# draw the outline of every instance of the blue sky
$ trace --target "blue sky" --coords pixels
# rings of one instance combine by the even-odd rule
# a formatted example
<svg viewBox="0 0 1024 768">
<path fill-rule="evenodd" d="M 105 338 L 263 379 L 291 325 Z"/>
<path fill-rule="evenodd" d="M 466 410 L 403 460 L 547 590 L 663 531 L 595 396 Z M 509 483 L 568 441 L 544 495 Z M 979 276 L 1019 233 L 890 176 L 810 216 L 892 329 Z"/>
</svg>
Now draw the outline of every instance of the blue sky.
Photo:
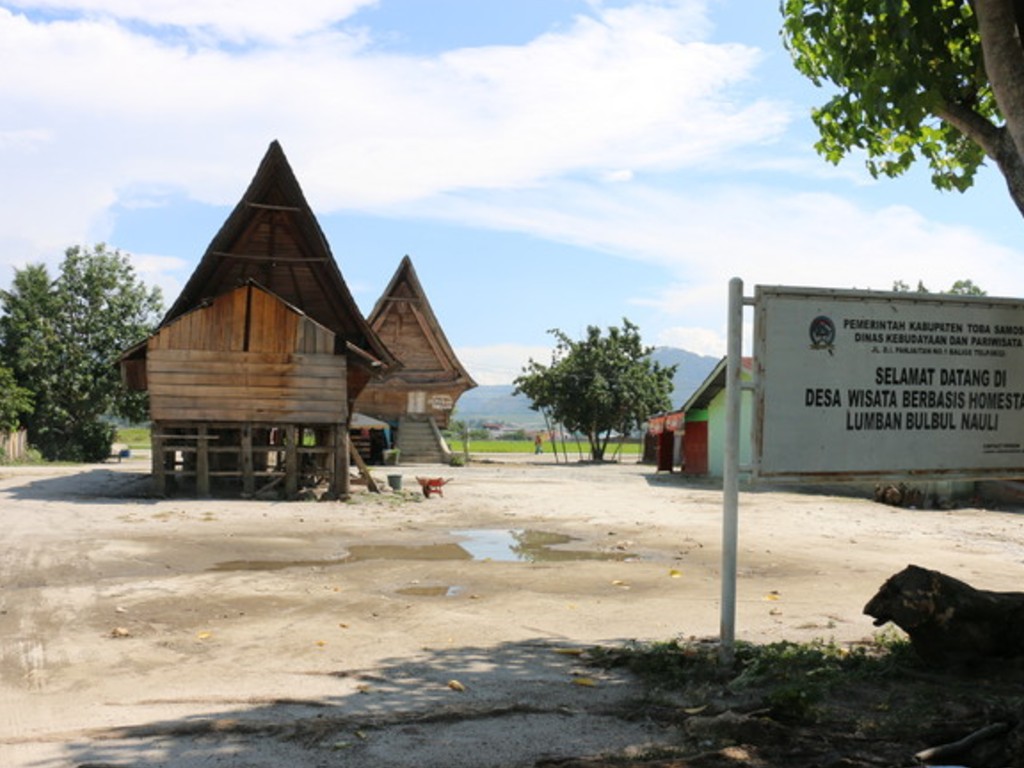
<svg viewBox="0 0 1024 768">
<path fill-rule="evenodd" d="M 162 287 L 169 305 L 250 180 L 270 141 L 280 140 L 358 303 L 368 313 L 405 254 L 409 255 L 455 350 L 479 383 L 509 383 L 530 356 L 546 361 L 553 327 L 580 336 L 587 326 L 637 322 L 646 342 L 717 356 L 724 352 L 726 285 L 734 275 L 754 284 L 890 289 L 895 279 L 939 290 L 968 277 L 996 296 L 1024 296 L 1024 227 L 996 171 L 986 169 L 968 194 L 936 192 L 922 169 L 896 181 L 871 179 L 857 158 L 834 168 L 816 155 L 809 110 L 826 95 L 796 74 L 780 41 L 776 0 L 296 0 L 289 4 L 254 0 L 0 0 L 0 287 L 26 262 L 58 263 L 67 245 L 105 242 L 130 254 L 142 278 Z"/>
</svg>

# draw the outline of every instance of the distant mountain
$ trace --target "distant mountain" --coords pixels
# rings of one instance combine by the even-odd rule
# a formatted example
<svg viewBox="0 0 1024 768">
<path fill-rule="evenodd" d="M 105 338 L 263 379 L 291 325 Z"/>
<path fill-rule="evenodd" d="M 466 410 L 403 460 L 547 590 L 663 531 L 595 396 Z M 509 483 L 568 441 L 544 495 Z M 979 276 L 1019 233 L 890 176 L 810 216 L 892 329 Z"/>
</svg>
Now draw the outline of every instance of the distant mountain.
<svg viewBox="0 0 1024 768">
<path fill-rule="evenodd" d="M 510 384 L 479 386 L 463 394 L 457 402 L 456 417 L 468 421 L 500 422 L 529 428 L 543 426 L 543 417 L 537 412 L 530 409 L 530 401 L 523 396 L 513 396 L 514 386 Z M 664 367 L 678 365 L 673 381 L 674 386 L 672 401 L 674 407 L 679 408 L 700 385 L 721 358 L 700 355 L 681 349 L 669 347 L 658 347 L 652 354 L 652 359 Z"/>
<path fill-rule="evenodd" d="M 525 397 L 512 395 L 515 387 L 509 383 L 499 385 L 481 385 L 462 394 L 457 402 L 455 412 L 457 418 L 467 421 L 481 421 L 511 424 L 522 426 L 543 426 L 543 417 L 537 412 L 530 409 L 530 401 Z"/>
<path fill-rule="evenodd" d="M 654 361 L 665 367 L 672 365 L 678 365 L 673 381 L 674 388 L 672 398 L 673 407 L 679 408 L 702 383 L 722 358 L 696 354 L 682 349 L 670 347 L 657 347 L 651 356 Z"/>
</svg>

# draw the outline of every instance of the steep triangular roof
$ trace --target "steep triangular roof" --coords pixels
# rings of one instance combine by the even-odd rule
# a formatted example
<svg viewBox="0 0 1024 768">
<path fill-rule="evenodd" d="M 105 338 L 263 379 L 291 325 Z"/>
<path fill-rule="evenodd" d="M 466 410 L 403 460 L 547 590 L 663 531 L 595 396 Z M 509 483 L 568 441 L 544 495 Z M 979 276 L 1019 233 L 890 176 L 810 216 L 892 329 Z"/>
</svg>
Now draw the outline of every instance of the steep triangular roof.
<svg viewBox="0 0 1024 768">
<path fill-rule="evenodd" d="M 369 317 L 370 326 L 377 333 L 389 338 L 386 334 L 390 322 L 397 314 L 397 307 L 401 304 L 411 309 L 417 327 L 436 362 L 435 370 L 445 372 L 445 382 L 460 382 L 468 389 L 478 386 L 455 355 L 435 315 L 418 278 L 410 257 L 406 254 Z M 403 368 L 398 375 L 416 377 L 417 365 L 410 360 L 402 359 L 401 349 L 395 346 L 395 351 Z"/>
<path fill-rule="evenodd" d="M 339 344 L 354 354 L 354 361 L 361 365 L 384 369 L 396 364 L 394 358 L 361 314 L 343 278 L 321 229 L 278 142 L 274 141 L 270 145 L 246 192 L 213 239 L 183 290 L 162 321 L 163 326 L 213 297 L 253 280 L 335 333 Z"/>
</svg>

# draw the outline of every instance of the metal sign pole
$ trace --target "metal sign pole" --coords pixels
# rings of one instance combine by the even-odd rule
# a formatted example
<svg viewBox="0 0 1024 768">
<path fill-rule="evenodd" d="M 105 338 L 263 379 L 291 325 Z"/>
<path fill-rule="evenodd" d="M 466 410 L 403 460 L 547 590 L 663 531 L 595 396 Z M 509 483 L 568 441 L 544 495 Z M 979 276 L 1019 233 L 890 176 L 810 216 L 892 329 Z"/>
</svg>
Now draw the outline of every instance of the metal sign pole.
<svg viewBox="0 0 1024 768">
<path fill-rule="evenodd" d="M 724 665 L 731 665 L 734 659 L 735 641 L 738 522 L 738 508 L 739 444 L 741 413 L 742 328 L 743 322 L 743 281 L 739 278 L 732 278 L 729 283 L 728 330 L 726 376 L 726 426 L 723 474 L 723 511 L 720 644 L 720 662 Z"/>
</svg>

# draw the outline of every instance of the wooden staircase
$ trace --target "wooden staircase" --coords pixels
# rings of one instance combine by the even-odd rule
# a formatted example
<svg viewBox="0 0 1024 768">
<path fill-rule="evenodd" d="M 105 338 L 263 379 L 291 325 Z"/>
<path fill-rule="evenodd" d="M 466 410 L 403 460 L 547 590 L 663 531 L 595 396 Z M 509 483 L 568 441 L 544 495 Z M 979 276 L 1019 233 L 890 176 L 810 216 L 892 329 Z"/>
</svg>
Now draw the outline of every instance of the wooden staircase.
<svg viewBox="0 0 1024 768">
<path fill-rule="evenodd" d="M 406 414 L 399 420 L 397 448 L 400 452 L 399 460 L 401 464 L 418 463 L 430 463 L 449 464 L 451 457 L 451 453 L 433 418 L 427 415 Z"/>
</svg>

